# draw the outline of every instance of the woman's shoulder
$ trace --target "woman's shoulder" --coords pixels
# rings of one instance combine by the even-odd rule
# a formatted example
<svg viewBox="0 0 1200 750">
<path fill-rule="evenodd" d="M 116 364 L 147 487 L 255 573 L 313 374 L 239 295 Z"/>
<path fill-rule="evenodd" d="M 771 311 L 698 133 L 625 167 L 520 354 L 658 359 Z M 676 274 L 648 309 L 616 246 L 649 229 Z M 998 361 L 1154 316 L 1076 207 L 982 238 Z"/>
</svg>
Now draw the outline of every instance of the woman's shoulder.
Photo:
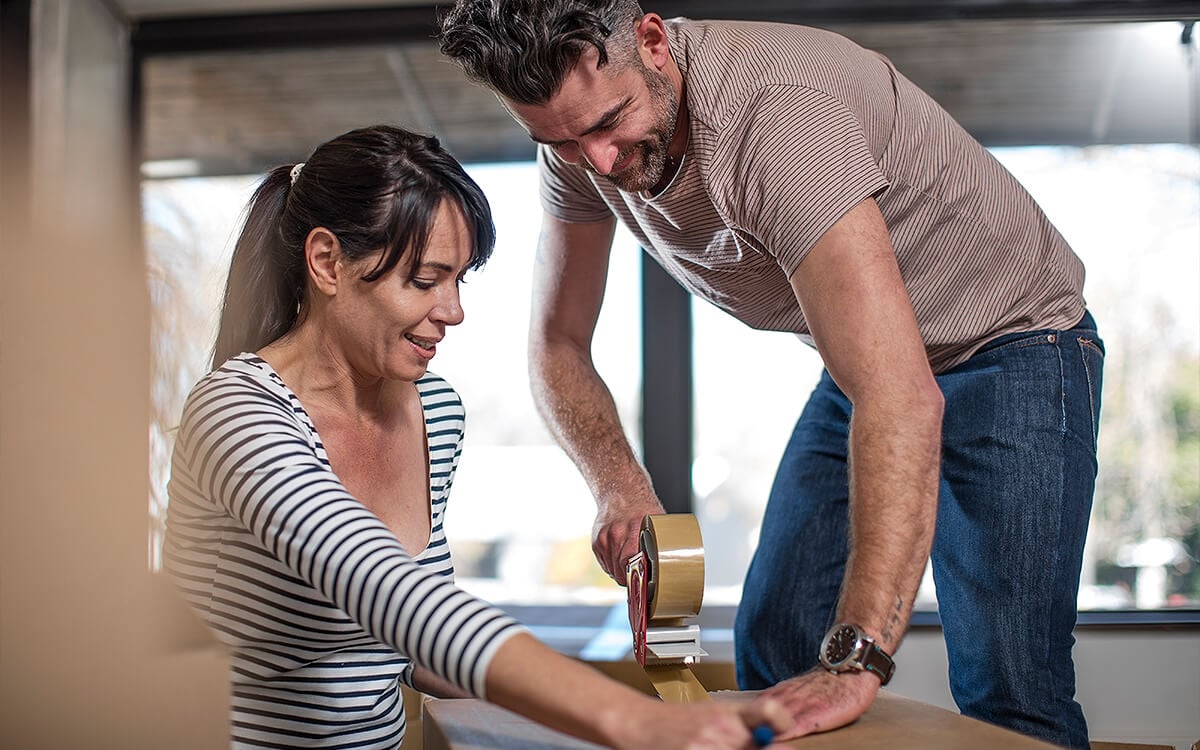
<svg viewBox="0 0 1200 750">
<path fill-rule="evenodd" d="M 197 382 L 188 396 L 185 413 L 195 411 L 199 405 L 206 404 L 214 408 L 224 404 L 238 404 L 243 408 L 250 403 L 259 403 L 265 406 L 279 407 L 291 411 L 292 401 L 290 392 L 279 376 L 266 361 L 251 353 L 244 353 L 232 357 L 208 373 Z"/>
<path fill-rule="evenodd" d="M 433 413 L 448 415 L 456 415 L 461 419 L 466 413 L 459 393 L 448 381 L 432 372 L 428 372 L 415 383 L 421 399 L 422 405 L 428 417 Z"/>
</svg>

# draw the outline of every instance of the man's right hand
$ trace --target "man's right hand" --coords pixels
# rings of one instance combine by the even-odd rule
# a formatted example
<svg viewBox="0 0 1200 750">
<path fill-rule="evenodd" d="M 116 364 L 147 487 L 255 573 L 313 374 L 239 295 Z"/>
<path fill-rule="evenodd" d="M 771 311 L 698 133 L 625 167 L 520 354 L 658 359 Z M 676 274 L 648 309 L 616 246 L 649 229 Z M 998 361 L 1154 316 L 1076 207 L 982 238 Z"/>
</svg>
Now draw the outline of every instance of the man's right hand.
<svg viewBox="0 0 1200 750">
<path fill-rule="evenodd" d="M 593 551 L 602 569 L 621 586 L 627 585 L 626 570 L 629 558 L 638 551 L 641 524 L 644 516 L 662 514 L 666 512 L 656 497 L 632 503 L 601 503 L 593 528 Z"/>
</svg>

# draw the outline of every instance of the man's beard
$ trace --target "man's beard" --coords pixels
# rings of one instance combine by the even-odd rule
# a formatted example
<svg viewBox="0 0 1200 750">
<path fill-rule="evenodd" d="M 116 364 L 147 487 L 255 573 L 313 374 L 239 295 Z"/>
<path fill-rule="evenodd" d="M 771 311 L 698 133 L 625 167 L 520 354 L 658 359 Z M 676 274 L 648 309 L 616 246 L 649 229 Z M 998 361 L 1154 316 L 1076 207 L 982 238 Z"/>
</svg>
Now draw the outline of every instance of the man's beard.
<svg viewBox="0 0 1200 750">
<path fill-rule="evenodd" d="M 643 67 L 642 74 L 648 88 L 655 118 L 652 129 L 645 139 L 619 153 L 613 164 L 619 164 L 634 152 L 640 152 L 640 156 L 628 167 L 620 172 L 602 176 L 624 192 L 638 192 L 651 190 L 662 180 L 668 161 L 668 149 L 675 131 L 679 100 L 668 78 L 658 71 Z"/>
</svg>

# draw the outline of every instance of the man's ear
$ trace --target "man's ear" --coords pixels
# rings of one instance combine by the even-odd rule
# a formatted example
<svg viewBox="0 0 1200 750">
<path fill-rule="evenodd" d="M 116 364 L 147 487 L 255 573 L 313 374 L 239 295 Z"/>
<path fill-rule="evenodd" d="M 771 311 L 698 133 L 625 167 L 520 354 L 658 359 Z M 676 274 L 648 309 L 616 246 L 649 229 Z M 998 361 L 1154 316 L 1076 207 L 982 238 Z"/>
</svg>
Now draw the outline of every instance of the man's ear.
<svg viewBox="0 0 1200 750">
<path fill-rule="evenodd" d="M 339 241 L 331 231 L 323 227 L 314 227 L 305 239 L 305 259 L 309 277 L 318 292 L 332 297 L 336 295 L 339 283 L 344 279 L 342 273 L 344 266 L 338 262 L 343 258 Z"/>
<path fill-rule="evenodd" d="M 635 30 L 638 42 L 639 52 L 642 57 L 643 61 L 661 71 L 670 59 L 669 44 L 664 20 L 657 13 L 647 13 L 642 18 L 635 22 Z"/>
</svg>

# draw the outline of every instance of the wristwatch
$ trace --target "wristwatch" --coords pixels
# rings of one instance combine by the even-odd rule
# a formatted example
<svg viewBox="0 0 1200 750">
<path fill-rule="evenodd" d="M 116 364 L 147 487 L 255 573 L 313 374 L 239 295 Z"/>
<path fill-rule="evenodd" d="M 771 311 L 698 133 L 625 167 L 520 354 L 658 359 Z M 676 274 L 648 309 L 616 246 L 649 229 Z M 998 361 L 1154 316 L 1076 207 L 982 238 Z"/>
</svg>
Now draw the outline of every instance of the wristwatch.
<svg viewBox="0 0 1200 750">
<path fill-rule="evenodd" d="M 854 671 L 868 671 L 880 678 L 882 686 L 888 684 L 894 673 L 895 666 L 893 659 L 856 625 L 843 623 L 835 624 L 827 633 L 820 647 L 819 660 L 821 665 L 830 672 L 839 673 Z"/>
</svg>

